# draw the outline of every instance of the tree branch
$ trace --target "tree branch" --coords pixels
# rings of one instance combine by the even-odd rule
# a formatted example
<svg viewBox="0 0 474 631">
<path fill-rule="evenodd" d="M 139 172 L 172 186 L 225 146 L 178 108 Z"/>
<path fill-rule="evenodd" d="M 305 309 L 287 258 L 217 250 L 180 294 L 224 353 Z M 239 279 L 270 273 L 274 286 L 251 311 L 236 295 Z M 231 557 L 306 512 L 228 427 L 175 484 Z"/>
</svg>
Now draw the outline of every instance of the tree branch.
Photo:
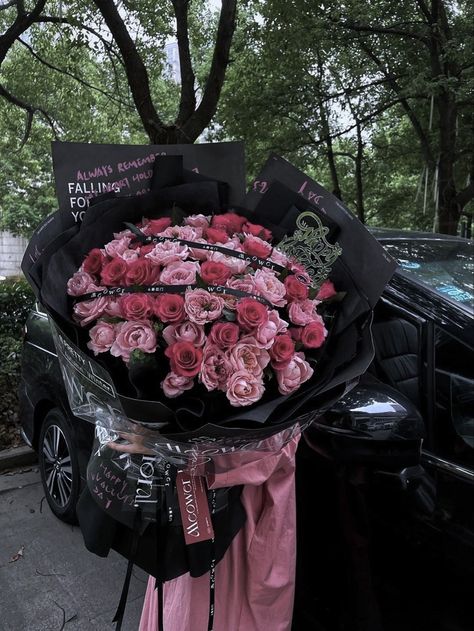
<svg viewBox="0 0 474 631">
<path fill-rule="evenodd" d="M 166 129 L 155 108 L 151 96 L 148 73 L 141 57 L 113 0 L 93 0 L 102 15 L 121 53 L 123 60 L 128 81 L 135 104 L 145 130 L 152 143 L 162 139 Z"/>
<path fill-rule="evenodd" d="M 222 0 L 222 5 L 211 67 L 201 102 L 196 111 L 180 130 L 186 142 L 193 142 L 211 121 L 216 111 L 224 80 L 229 58 L 230 49 L 236 24 L 236 8 L 237 0 Z"/>
<path fill-rule="evenodd" d="M 394 75 L 389 71 L 378 57 L 364 41 L 359 42 L 362 49 L 366 54 L 376 65 L 386 78 L 393 91 L 399 96 L 399 101 L 410 121 L 419 139 L 421 147 L 426 163 L 432 168 L 434 168 L 436 161 L 430 146 L 429 140 L 424 131 L 420 122 L 403 94 L 403 90 L 398 83 Z"/>
<path fill-rule="evenodd" d="M 420 33 L 392 27 L 374 26 L 361 24 L 355 21 L 347 20 L 346 21 L 328 16 L 329 19 L 334 26 L 347 29 L 356 32 L 363 33 L 395 35 L 420 41 L 426 43 L 426 37 Z"/>
<path fill-rule="evenodd" d="M 68 71 L 60 68 L 52 64 L 38 55 L 29 44 L 28 44 L 20 38 L 17 40 L 29 51 L 31 55 L 41 63 L 52 70 L 70 77 L 79 83 L 102 94 L 111 100 L 130 109 L 134 109 L 132 105 L 118 98 L 104 90 L 90 83 Z"/>
<path fill-rule="evenodd" d="M 17 38 L 20 36 L 35 22 L 45 6 L 46 0 L 38 0 L 32 11 L 29 14 L 25 12 L 23 2 L 17 2 L 17 15 L 14 21 L 11 25 L 0 38 L 0 67 L 3 62 L 9 50 L 14 44 Z"/>
<path fill-rule="evenodd" d="M 179 111 L 176 123 L 179 128 L 190 118 L 195 111 L 196 107 L 195 86 L 195 77 L 192 65 L 189 42 L 188 29 L 188 16 L 189 0 L 172 0 L 176 19 L 177 29 L 177 37 L 179 53 L 181 81 L 181 91 Z"/>
<path fill-rule="evenodd" d="M 11 1 L 4 3 L 6 4 L 0 4 L 0 11 L 7 9 L 15 5 L 17 5 L 17 0 L 9 0 Z"/>
<path fill-rule="evenodd" d="M 34 113 L 39 112 L 46 119 L 52 130 L 55 138 L 57 141 L 59 138 L 51 117 L 46 110 L 38 106 L 34 106 L 18 98 L 8 91 L 4 86 L 0 84 L 0 95 L 15 106 L 19 107 L 27 112 L 27 121 L 24 135 L 20 145 L 20 149 L 22 148 L 28 139 L 31 129 Z"/>
</svg>

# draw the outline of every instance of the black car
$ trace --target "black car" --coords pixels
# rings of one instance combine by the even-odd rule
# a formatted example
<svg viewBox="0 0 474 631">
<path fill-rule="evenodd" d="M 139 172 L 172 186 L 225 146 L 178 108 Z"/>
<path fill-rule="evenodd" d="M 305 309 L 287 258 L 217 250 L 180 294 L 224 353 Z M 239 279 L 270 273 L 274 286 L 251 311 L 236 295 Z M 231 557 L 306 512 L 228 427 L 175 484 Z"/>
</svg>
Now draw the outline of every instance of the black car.
<svg viewBox="0 0 474 631">
<path fill-rule="evenodd" d="M 473 243 L 464 239 L 431 234 L 381 230 L 373 230 L 376 237 L 399 262 L 398 269 L 375 310 L 373 328 L 376 358 L 361 383 L 308 431 L 299 451 L 298 479 L 299 545 L 306 551 L 300 557 L 295 629 L 373 630 L 383 628 L 381 618 L 391 618 L 386 629 L 409 629 L 406 616 L 396 622 L 404 607 L 392 610 L 383 603 L 393 603 L 393 593 L 385 594 L 376 588 L 377 580 L 388 586 L 387 574 L 404 582 L 403 551 L 423 550 L 422 564 L 434 564 L 433 577 L 445 567 L 455 567 L 455 576 L 468 576 L 472 568 L 474 545 L 474 274 Z M 21 414 L 25 441 L 38 451 L 45 494 L 52 511 L 66 522 L 75 520 L 75 505 L 84 480 L 94 429 L 70 414 L 46 314 L 38 304 L 28 317 L 22 361 Z M 455 626 L 443 625 L 439 618 L 430 626 L 417 625 L 417 629 L 468 629 L 463 619 Z M 311 505 L 323 515 L 314 531 Z M 464 598 L 466 585 L 450 598 L 455 603 Z M 382 557 L 390 563 L 389 572 L 381 561 Z"/>
</svg>

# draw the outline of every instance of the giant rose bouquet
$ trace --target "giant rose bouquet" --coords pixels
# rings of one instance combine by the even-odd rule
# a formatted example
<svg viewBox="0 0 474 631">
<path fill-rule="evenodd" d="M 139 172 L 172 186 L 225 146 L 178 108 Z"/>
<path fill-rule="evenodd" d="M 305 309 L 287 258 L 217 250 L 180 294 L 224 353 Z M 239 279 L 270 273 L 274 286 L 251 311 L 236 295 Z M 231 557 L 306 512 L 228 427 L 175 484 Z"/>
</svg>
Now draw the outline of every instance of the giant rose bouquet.
<svg viewBox="0 0 474 631">
<path fill-rule="evenodd" d="M 109 353 L 127 363 L 140 361 L 144 354 L 156 357 L 158 363 L 167 365 L 167 372 L 162 381 L 156 384 L 155 397 L 175 398 L 200 383 L 208 392 L 217 390 L 224 393 L 232 407 L 247 406 L 260 400 L 269 381 L 275 378 L 281 395 L 292 394 L 313 375 L 311 352 L 323 345 L 328 332 L 318 306 L 336 293 L 331 281 L 327 280 L 318 288 L 313 288 L 311 278 L 302 264 L 272 245 L 272 232 L 235 213 L 211 215 L 193 214 L 174 225 L 171 217 L 147 219 L 118 233 L 102 248 L 92 249 L 67 284 L 68 294 L 74 298 L 74 319 L 89 330 L 88 348 L 96 355 Z"/>
</svg>

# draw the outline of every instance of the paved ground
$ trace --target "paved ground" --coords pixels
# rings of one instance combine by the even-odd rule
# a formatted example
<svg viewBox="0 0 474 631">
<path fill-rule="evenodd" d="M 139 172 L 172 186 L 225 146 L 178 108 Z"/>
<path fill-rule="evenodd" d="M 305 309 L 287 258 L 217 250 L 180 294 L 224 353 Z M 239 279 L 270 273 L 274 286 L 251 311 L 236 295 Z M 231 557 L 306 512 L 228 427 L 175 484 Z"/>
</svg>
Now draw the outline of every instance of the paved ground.
<svg viewBox="0 0 474 631">
<path fill-rule="evenodd" d="M 62 523 L 53 516 L 46 502 L 42 502 L 43 492 L 37 468 L 31 468 L 0 475 L 0 631 L 108 631 L 115 628 L 111 623 L 118 601 L 126 568 L 126 561 L 114 552 L 105 560 L 92 555 L 84 547 L 79 529 Z M 146 582 L 146 575 L 136 567 L 130 589 L 123 631 L 137 631 Z M 23 555 L 15 561 L 10 560 L 23 548 Z"/>
</svg>

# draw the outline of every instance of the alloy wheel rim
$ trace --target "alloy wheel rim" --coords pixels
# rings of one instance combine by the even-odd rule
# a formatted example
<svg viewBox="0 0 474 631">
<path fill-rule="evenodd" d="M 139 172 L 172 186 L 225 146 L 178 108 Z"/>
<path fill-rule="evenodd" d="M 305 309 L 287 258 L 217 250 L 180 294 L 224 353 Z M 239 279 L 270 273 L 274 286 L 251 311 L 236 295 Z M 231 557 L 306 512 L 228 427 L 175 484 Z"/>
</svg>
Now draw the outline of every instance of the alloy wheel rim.
<svg viewBox="0 0 474 631">
<path fill-rule="evenodd" d="M 51 498 L 60 508 L 64 508 L 69 501 L 72 491 L 72 464 L 68 445 L 64 434 L 59 426 L 54 424 L 49 426 L 45 433 L 42 447 L 44 466 L 46 487 Z"/>
</svg>

